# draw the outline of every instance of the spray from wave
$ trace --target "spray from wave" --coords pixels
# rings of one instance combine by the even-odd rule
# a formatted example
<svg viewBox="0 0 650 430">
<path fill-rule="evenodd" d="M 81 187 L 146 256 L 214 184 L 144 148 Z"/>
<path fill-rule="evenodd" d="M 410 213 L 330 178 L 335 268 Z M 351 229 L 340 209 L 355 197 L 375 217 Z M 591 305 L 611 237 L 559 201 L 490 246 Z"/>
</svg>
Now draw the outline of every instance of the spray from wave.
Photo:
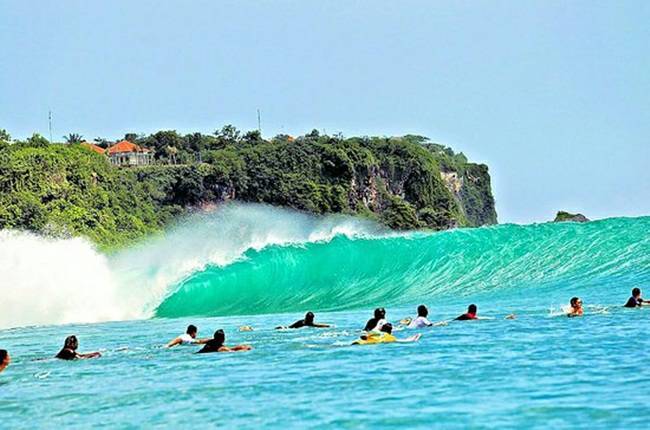
<svg viewBox="0 0 650 430">
<path fill-rule="evenodd" d="M 650 217 L 630 219 L 618 218 L 583 224 L 566 223 L 523 226 L 507 225 L 432 233 L 391 234 L 371 222 L 343 216 L 317 217 L 262 205 L 232 204 L 186 218 L 173 228 L 134 247 L 111 255 L 104 255 L 83 239 L 50 239 L 23 232 L 0 231 L 0 327 L 161 317 L 236 315 L 312 310 L 338 310 L 382 305 L 386 306 L 484 294 L 501 303 L 515 302 L 518 293 L 533 294 L 546 307 L 548 297 L 561 297 L 561 302 L 587 288 L 592 299 L 615 286 L 625 290 L 650 283 Z"/>
<path fill-rule="evenodd" d="M 5 327 L 56 323 L 89 322 L 130 318 L 136 317 L 138 313 L 122 305 L 123 296 L 112 274 L 107 258 L 98 252 L 84 239 L 57 240 L 44 238 L 28 233 L 8 231 L 0 231 L 0 293 L 2 297 L 0 304 L 0 328 Z"/>
<path fill-rule="evenodd" d="M 247 250 L 261 250 L 272 245 L 281 246 L 327 241 L 338 236 L 355 237 L 379 235 L 386 233 L 383 229 L 371 222 L 343 216 L 315 217 L 293 211 L 256 204 L 229 204 L 213 210 L 188 217 L 166 232 L 134 247 L 109 256 L 100 253 L 85 239 L 51 239 L 24 232 L 0 231 L 0 293 L 4 297 L 0 304 L 0 328 L 42 324 L 57 324 L 145 318 L 152 316 L 159 303 L 181 280 L 208 267 L 222 267 L 237 261 Z"/>
</svg>

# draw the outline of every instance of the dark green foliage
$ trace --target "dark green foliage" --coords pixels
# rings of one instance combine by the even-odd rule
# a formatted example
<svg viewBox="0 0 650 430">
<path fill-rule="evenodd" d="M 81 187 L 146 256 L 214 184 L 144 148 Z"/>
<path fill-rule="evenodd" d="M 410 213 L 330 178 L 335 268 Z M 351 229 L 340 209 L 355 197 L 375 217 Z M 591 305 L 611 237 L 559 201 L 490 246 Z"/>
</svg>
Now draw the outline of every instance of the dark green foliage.
<svg viewBox="0 0 650 430">
<path fill-rule="evenodd" d="M 83 136 L 77 133 L 70 133 L 69 135 L 63 136 L 64 139 L 66 143 L 71 144 L 78 144 L 83 142 Z"/>
<path fill-rule="evenodd" d="M 448 185 L 455 197 L 468 225 L 475 226 L 494 224 L 498 223 L 494 200 L 491 189 L 491 182 L 487 165 L 481 164 L 469 163 L 465 155 L 461 153 L 456 154 L 452 149 L 435 143 L 424 143 L 424 147 L 432 153 L 437 160 L 441 171 L 446 174 L 455 173 L 460 186 L 457 190 L 452 183 Z"/>
<path fill-rule="evenodd" d="M 126 139 L 155 150 L 156 164 L 137 168 L 117 168 L 110 165 L 105 157 L 77 145 L 51 145 L 38 134 L 24 142 L 10 143 L 8 134 L 0 136 L 0 228 L 18 228 L 58 234 L 82 234 L 107 247 L 118 246 L 158 230 L 175 217 L 192 207 L 234 199 L 289 207 L 318 214 L 337 213 L 355 214 L 375 219 L 395 229 L 431 228 L 436 229 L 487 224 L 497 222 L 487 166 L 468 163 L 464 155 L 458 154 L 421 136 L 347 138 L 323 135 L 316 130 L 297 138 L 282 134 L 269 141 L 263 139 L 257 130 L 242 134 L 231 126 L 226 126 L 211 135 L 194 133 L 183 136 L 174 131 L 161 131 L 148 136 L 127 134 Z M 458 190 L 451 187 L 441 175 L 441 165 L 444 172 L 456 172 L 463 184 Z"/>
<path fill-rule="evenodd" d="M 120 245 L 158 230 L 170 219 L 165 212 L 159 211 L 151 197 L 147 194 L 145 184 L 138 181 L 133 172 L 112 168 L 104 157 L 77 145 L 51 145 L 43 147 L 28 147 L 20 145 L 12 145 L 0 152 L 0 228 L 11 228 L 41 231 L 57 234 L 82 234 L 107 247 Z"/>
<path fill-rule="evenodd" d="M 385 209 L 381 215 L 381 219 L 385 224 L 394 229 L 404 230 L 416 227 L 420 224 L 415 210 L 413 206 L 403 200 L 393 196 L 388 199 Z"/>
</svg>

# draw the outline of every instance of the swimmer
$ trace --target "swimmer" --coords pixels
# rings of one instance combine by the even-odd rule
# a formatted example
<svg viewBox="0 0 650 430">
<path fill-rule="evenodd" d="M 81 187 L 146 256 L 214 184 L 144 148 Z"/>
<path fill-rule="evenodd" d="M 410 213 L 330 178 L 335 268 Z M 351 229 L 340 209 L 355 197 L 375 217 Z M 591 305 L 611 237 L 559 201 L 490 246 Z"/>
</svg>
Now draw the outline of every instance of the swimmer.
<svg viewBox="0 0 650 430">
<path fill-rule="evenodd" d="M 567 313 L 567 316 L 570 317 L 582 316 L 583 314 L 583 304 L 582 300 L 578 297 L 573 297 L 570 301 L 570 309 Z"/>
<path fill-rule="evenodd" d="M 454 319 L 460 321 L 467 320 L 478 320 L 479 318 L 477 315 L 477 306 L 474 304 L 469 304 L 467 312 Z"/>
<path fill-rule="evenodd" d="M 371 331 L 381 331 L 382 326 L 387 323 L 386 318 L 385 320 L 386 312 L 384 308 L 377 308 L 374 312 L 374 317 L 369 320 L 368 321 L 365 326 L 364 331 L 368 332 Z"/>
<path fill-rule="evenodd" d="M 328 324 L 316 323 L 314 321 L 315 316 L 313 312 L 308 312 L 305 314 L 305 318 L 297 321 L 287 327 L 281 326 L 276 327 L 276 329 L 295 329 L 305 327 L 324 328 L 328 328 L 332 326 Z"/>
<path fill-rule="evenodd" d="M 634 288 L 632 291 L 632 295 L 628 300 L 624 307 L 631 308 L 639 307 L 650 303 L 650 301 L 647 301 L 641 298 L 641 290 L 638 288 Z"/>
<path fill-rule="evenodd" d="M 209 340 L 198 353 L 205 353 L 228 352 L 250 351 L 252 347 L 248 345 L 237 345 L 232 347 L 228 347 L 224 345 L 225 339 L 225 335 L 224 330 L 220 329 L 215 331 L 213 339 Z"/>
<path fill-rule="evenodd" d="M 178 345 L 200 344 L 204 344 L 211 340 L 210 338 L 198 339 L 196 338 L 198 331 L 197 327 L 193 325 L 189 325 L 186 330 L 186 333 L 179 336 L 169 342 L 166 346 L 168 348 Z"/>
<path fill-rule="evenodd" d="M 78 341 L 76 336 L 72 335 L 73 336 L 69 336 L 65 339 L 63 348 L 59 351 L 55 358 L 66 360 L 84 359 L 101 357 L 101 352 L 95 352 L 82 354 L 77 352 L 78 345 Z"/>
<path fill-rule="evenodd" d="M 240 326 L 239 329 L 240 332 L 245 332 L 254 331 L 254 329 L 253 327 L 248 325 L 243 325 L 245 326 Z"/>
<path fill-rule="evenodd" d="M 363 345 L 383 343 L 407 343 L 419 341 L 421 334 L 420 334 L 404 339 L 398 339 L 392 335 L 392 330 L 393 328 L 391 323 L 384 323 L 380 331 L 372 331 L 361 335 L 359 340 L 352 342 L 352 345 Z"/>
<path fill-rule="evenodd" d="M 417 328 L 430 327 L 434 325 L 428 319 L 428 308 L 424 305 L 420 305 L 417 309 L 417 317 L 408 324 L 408 328 Z"/>
<path fill-rule="evenodd" d="M 11 360 L 8 351 L 3 349 L 0 349 L 0 372 L 1 372 L 9 365 Z"/>
</svg>

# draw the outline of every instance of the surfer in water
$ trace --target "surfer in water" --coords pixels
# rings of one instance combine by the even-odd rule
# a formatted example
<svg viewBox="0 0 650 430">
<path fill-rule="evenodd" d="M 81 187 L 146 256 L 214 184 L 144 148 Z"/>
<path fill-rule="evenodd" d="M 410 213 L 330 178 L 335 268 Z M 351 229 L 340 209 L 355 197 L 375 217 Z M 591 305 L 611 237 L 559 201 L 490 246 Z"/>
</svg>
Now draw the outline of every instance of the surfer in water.
<svg viewBox="0 0 650 430">
<path fill-rule="evenodd" d="M 3 349 L 0 349 L 0 372 L 2 372 L 9 364 L 11 360 L 8 351 Z"/>
<path fill-rule="evenodd" d="M 408 328 L 417 328 L 430 327 L 434 324 L 428 320 L 428 308 L 424 305 L 419 305 L 417 309 L 417 317 L 412 320 L 408 325 Z"/>
<path fill-rule="evenodd" d="M 473 320 L 494 320 L 494 317 L 487 317 L 483 316 L 478 318 L 477 311 L 477 306 L 474 304 L 470 304 L 468 308 L 467 312 L 461 315 L 454 319 L 458 321 Z M 516 314 L 509 314 L 504 317 L 508 320 L 512 320 L 516 319 Z"/>
<path fill-rule="evenodd" d="M 573 317 L 582 316 L 584 312 L 583 309 L 583 304 L 582 300 L 578 297 L 573 297 L 570 301 L 570 308 L 566 315 L 569 317 Z"/>
<path fill-rule="evenodd" d="M 65 339 L 63 348 L 59 351 L 55 357 L 59 359 L 66 360 L 84 359 L 101 357 L 101 352 L 96 352 L 86 353 L 82 354 L 77 352 L 78 345 L 78 341 L 76 336 L 72 335 Z"/>
<path fill-rule="evenodd" d="M 371 331 L 381 331 L 381 329 L 387 322 L 385 318 L 386 312 L 384 308 L 377 308 L 374 312 L 374 317 L 369 320 L 368 321 L 365 326 L 364 331 L 368 332 Z"/>
<path fill-rule="evenodd" d="M 624 306 L 625 307 L 630 308 L 641 307 L 641 306 L 649 304 L 650 302 L 643 299 L 642 300 L 641 294 L 641 290 L 638 288 L 634 288 L 632 291 L 632 295 L 628 300 Z"/>
<path fill-rule="evenodd" d="M 230 347 L 224 345 L 225 339 L 225 335 L 224 330 L 220 329 L 215 331 L 213 339 L 206 342 L 202 349 L 196 353 L 206 353 L 229 352 L 233 352 L 248 351 L 252 349 L 252 347 L 248 345 L 238 345 Z"/>
<path fill-rule="evenodd" d="M 403 321 L 408 323 L 404 324 L 410 329 L 437 326 L 443 326 L 448 324 L 447 321 L 440 321 L 433 324 L 428 318 L 428 308 L 424 305 L 419 305 L 417 309 L 417 317 L 413 319 L 407 318 Z"/>
<path fill-rule="evenodd" d="M 478 320 L 479 318 L 477 315 L 477 306 L 474 304 L 470 304 L 468 307 L 467 312 L 454 319 L 458 321 L 471 320 Z"/>
<path fill-rule="evenodd" d="M 383 343 L 407 343 L 419 341 L 421 334 L 417 334 L 414 336 L 404 339 L 397 339 L 392 333 L 392 324 L 387 322 L 388 323 L 383 324 L 379 331 L 372 331 L 362 334 L 359 339 L 353 342 L 352 345 L 365 345 Z"/>
<path fill-rule="evenodd" d="M 288 326 L 279 326 L 275 329 L 296 329 L 304 327 L 328 328 L 332 326 L 328 324 L 318 323 L 314 323 L 315 314 L 311 311 L 306 313 L 304 319 L 298 320 L 293 323 L 287 327 Z"/>
<path fill-rule="evenodd" d="M 189 325 L 186 330 L 186 333 L 179 336 L 167 343 L 166 347 L 170 348 L 177 345 L 202 344 L 206 343 L 210 340 L 209 338 L 201 339 L 197 339 L 198 330 L 195 325 Z"/>
</svg>

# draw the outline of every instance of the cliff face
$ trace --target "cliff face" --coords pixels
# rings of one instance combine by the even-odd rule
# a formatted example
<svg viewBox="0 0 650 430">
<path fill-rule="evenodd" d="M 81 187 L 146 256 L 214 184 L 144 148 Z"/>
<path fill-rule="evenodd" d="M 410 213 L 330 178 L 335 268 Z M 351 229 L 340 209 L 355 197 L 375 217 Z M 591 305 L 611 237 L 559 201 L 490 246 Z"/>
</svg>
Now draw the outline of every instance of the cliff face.
<svg viewBox="0 0 650 430">
<path fill-rule="evenodd" d="M 414 136 L 395 138 L 361 138 L 339 139 L 326 136 L 310 136 L 292 140 L 280 139 L 269 142 L 259 141 L 254 144 L 236 145 L 212 153 L 209 163 L 221 171 L 238 171 L 237 175 L 224 178 L 206 188 L 223 190 L 206 198 L 220 201 L 221 197 L 286 206 L 319 214 L 338 212 L 368 216 L 396 229 L 430 228 L 445 229 L 461 226 L 475 226 L 497 223 L 487 166 L 469 163 L 462 154 L 456 155 L 448 148 L 427 144 L 425 138 Z M 242 161 L 237 168 L 233 164 L 234 159 Z M 221 165 L 225 159 L 230 167 Z"/>
<path fill-rule="evenodd" d="M 469 162 L 463 153 L 456 153 L 451 149 L 441 145 L 430 143 L 424 143 L 425 147 L 434 155 L 440 167 L 440 174 L 448 190 L 452 193 L 467 221 L 467 225 L 474 226 L 489 225 L 498 223 L 488 166 Z"/>
<path fill-rule="evenodd" d="M 448 189 L 452 192 L 469 224 L 473 226 L 497 224 L 497 217 L 493 195 L 491 189 L 491 179 L 486 165 L 481 164 L 467 163 L 462 169 L 456 170 L 441 171 L 441 175 Z"/>
</svg>

